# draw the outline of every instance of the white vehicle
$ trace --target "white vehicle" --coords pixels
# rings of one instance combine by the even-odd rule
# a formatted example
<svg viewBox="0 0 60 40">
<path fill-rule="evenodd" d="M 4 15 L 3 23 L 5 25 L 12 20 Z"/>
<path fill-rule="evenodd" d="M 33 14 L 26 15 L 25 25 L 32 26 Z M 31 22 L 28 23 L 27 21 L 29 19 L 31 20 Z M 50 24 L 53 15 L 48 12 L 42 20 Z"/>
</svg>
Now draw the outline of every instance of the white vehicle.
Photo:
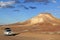
<svg viewBox="0 0 60 40">
<path fill-rule="evenodd" d="M 10 28 L 5 28 L 4 33 L 4 35 L 10 36 L 14 33 L 12 33 Z"/>
</svg>

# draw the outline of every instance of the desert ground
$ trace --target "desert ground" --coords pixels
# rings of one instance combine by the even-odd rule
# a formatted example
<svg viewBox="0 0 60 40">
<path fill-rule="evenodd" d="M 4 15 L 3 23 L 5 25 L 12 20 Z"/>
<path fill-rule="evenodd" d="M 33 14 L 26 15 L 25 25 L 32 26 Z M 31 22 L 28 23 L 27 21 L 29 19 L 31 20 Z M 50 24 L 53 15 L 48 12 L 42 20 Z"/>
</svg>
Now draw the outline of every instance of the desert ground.
<svg viewBox="0 0 60 40">
<path fill-rule="evenodd" d="M 17 35 L 13 36 L 6 36 L 3 34 L 4 30 L 4 28 L 8 28 L 6 27 L 0 27 L 0 40 L 60 40 L 60 34 L 52 34 L 44 33 L 46 34 L 42 33 L 33 31 L 26 30 L 29 28 L 19 27 L 8 27 L 11 28 L 12 31 L 18 33 Z"/>
<path fill-rule="evenodd" d="M 33 18 L 22 23 L 19 22 L 14 24 L 4 25 L 0 25 L 0 40 L 60 40 L 60 19 L 58 19 L 54 18 L 51 14 L 47 14 L 43 13 L 45 14 L 41 14 Z M 5 36 L 4 33 L 4 29 L 7 28 L 11 28 L 12 32 L 16 33 L 18 35 L 10 36 Z"/>
</svg>

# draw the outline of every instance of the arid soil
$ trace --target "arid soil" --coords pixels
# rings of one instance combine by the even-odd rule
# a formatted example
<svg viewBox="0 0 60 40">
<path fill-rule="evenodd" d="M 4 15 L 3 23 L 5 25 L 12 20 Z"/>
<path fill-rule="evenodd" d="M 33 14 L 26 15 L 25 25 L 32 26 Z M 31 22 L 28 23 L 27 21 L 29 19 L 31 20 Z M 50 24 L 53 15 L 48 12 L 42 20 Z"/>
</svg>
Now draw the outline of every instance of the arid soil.
<svg viewBox="0 0 60 40">
<path fill-rule="evenodd" d="M 12 31 L 18 33 L 20 33 L 14 36 L 6 36 L 3 34 L 4 30 L 4 28 L 8 28 L 6 27 L 0 27 L 0 40 L 60 40 L 60 34 L 48 34 L 40 33 L 39 31 L 37 32 L 36 33 L 34 29 L 33 32 L 27 30 L 27 28 L 21 27 L 8 27 L 11 28 Z"/>
<path fill-rule="evenodd" d="M 37 16 L 31 19 L 21 23 L 20 22 L 12 24 L 6 25 L 0 25 L 0 40 L 60 40 L 60 19 L 58 19 L 54 17 L 50 14 L 45 13 L 47 14 L 43 13 L 45 14 L 40 14 Z M 7 28 L 11 28 L 12 32 L 16 33 L 18 35 L 12 36 L 5 36 L 4 33 L 4 29 Z"/>
</svg>

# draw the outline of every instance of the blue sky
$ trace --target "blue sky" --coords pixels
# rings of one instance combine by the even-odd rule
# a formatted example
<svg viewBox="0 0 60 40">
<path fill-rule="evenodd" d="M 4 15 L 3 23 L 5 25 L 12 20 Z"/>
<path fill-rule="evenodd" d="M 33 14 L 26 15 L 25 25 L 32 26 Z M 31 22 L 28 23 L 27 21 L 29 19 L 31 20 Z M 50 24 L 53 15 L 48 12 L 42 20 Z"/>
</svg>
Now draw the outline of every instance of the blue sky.
<svg viewBox="0 0 60 40">
<path fill-rule="evenodd" d="M 11 23 L 21 22 L 30 19 L 31 17 L 37 16 L 39 14 L 43 12 L 45 13 L 45 12 L 51 13 L 53 16 L 57 18 L 60 18 L 60 0 L 43 0 L 41 1 L 41 0 L 39 0 L 37 1 L 37 0 L 34 1 L 34 0 L 31 2 L 31 0 L 26 0 L 24 1 L 24 0 L 0 0 L 0 24 L 11 24 Z M 27 1 L 27 2 L 26 1 Z M 29 2 L 28 2 L 29 1 Z"/>
</svg>

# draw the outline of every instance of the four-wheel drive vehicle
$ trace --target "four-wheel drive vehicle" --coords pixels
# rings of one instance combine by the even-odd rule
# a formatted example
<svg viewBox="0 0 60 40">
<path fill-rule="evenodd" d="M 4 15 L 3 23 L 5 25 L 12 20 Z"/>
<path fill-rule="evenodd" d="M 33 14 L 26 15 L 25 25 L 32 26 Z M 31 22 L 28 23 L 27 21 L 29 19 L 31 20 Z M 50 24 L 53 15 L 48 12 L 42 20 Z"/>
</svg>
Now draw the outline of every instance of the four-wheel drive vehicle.
<svg viewBox="0 0 60 40">
<path fill-rule="evenodd" d="M 13 34 L 10 28 L 5 28 L 4 32 L 4 36 L 5 35 L 9 36 Z"/>
</svg>

